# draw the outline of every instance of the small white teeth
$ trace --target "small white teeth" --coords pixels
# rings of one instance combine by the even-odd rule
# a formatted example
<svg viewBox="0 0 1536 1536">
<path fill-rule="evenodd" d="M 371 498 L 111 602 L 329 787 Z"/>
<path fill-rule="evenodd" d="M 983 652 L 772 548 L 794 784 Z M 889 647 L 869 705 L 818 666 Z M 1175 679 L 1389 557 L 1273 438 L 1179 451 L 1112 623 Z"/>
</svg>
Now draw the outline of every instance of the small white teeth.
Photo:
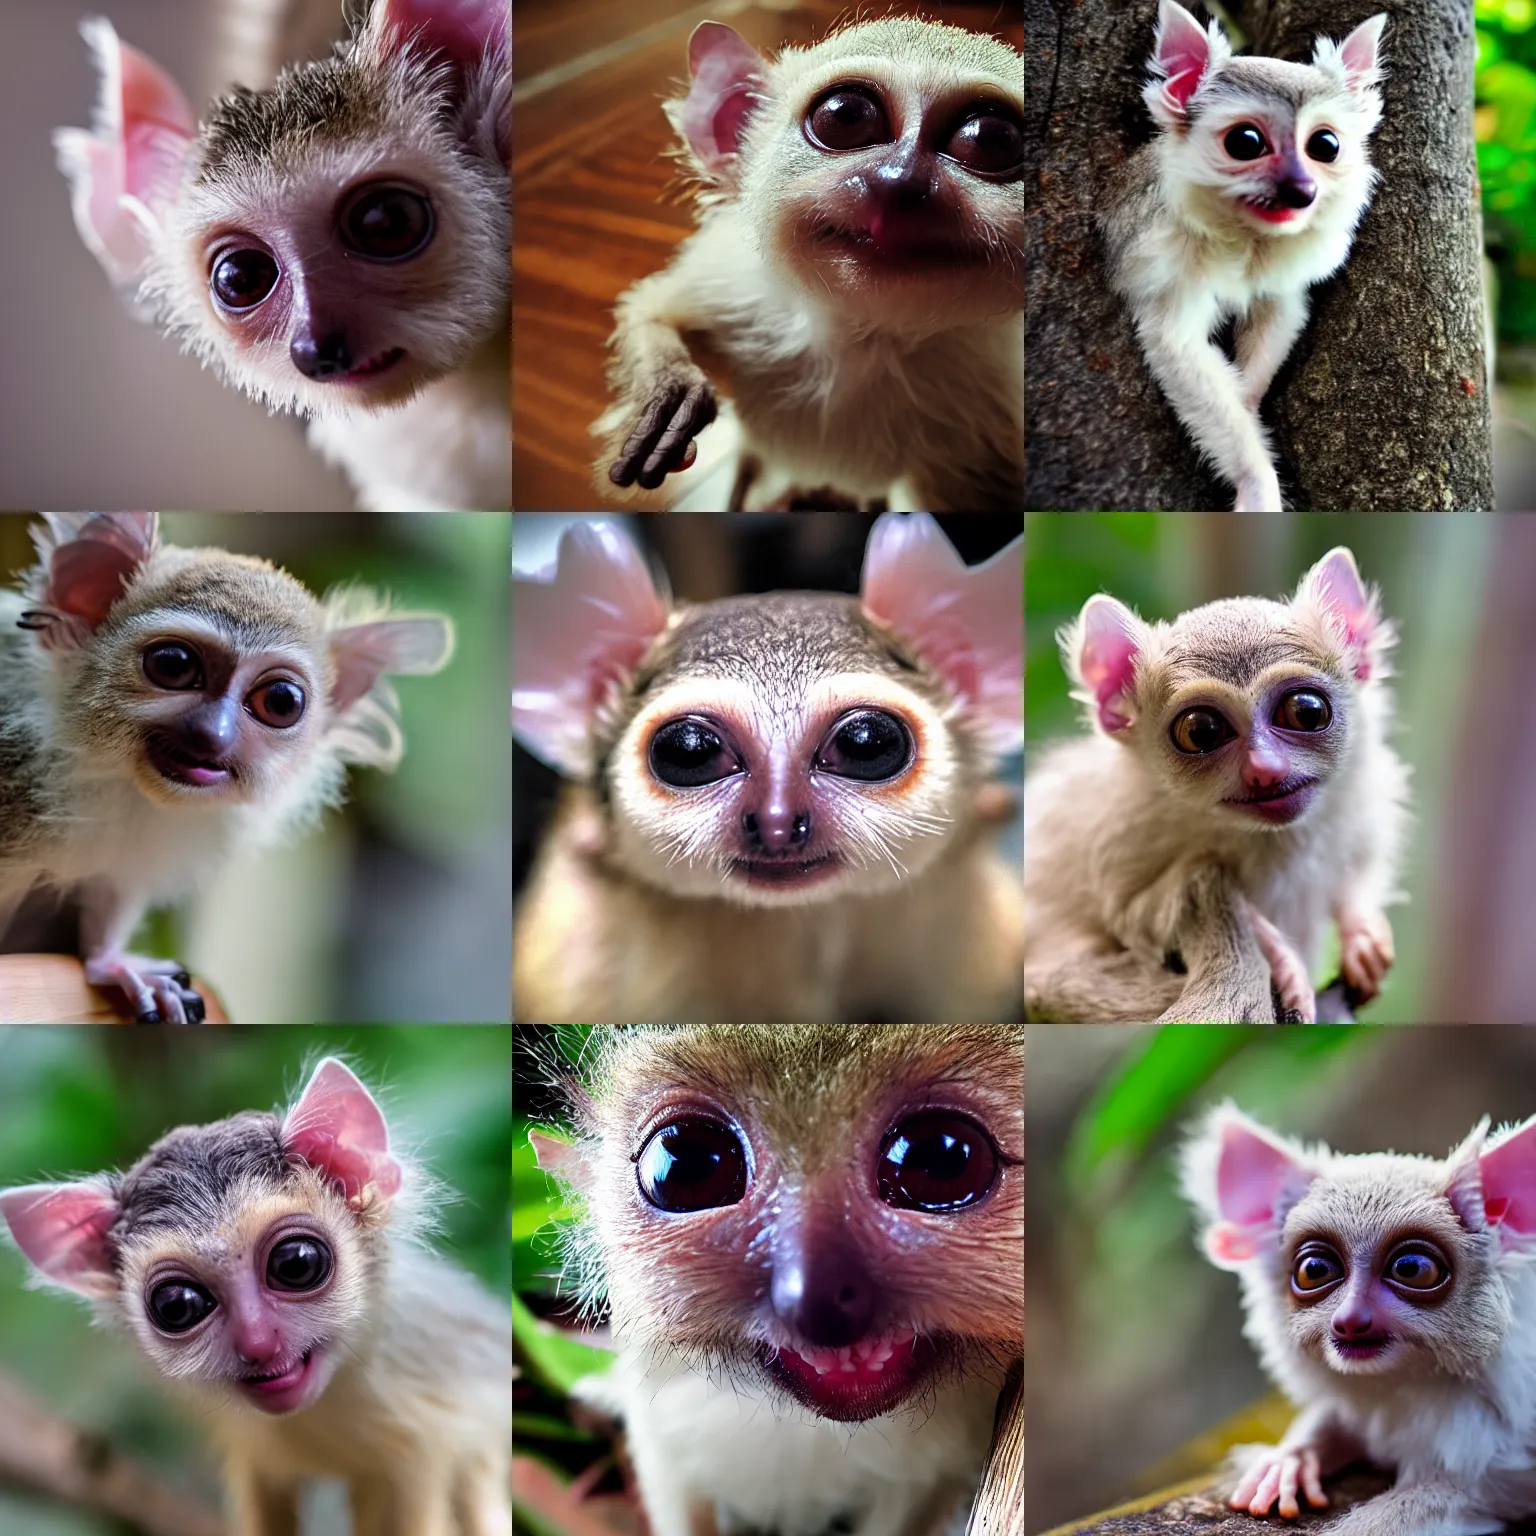
<svg viewBox="0 0 1536 1536">
<path fill-rule="evenodd" d="M 860 1372 L 881 1373 L 899 1348 L 908 1341 L 902 1337 L 861 1340 L 852 1345 L 834 1349 L 825 1347 L 807 1346 L 794 1351 L 822 1377 L 832 1374 L 852 1375 Z"/>
</svg>

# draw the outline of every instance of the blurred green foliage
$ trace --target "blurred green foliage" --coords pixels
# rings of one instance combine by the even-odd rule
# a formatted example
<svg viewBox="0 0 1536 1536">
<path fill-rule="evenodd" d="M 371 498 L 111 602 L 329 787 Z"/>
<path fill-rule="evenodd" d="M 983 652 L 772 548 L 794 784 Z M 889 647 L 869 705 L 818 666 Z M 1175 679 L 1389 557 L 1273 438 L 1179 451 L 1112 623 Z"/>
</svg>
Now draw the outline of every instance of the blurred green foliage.
<svg viewBox="0 0 1536 1536">
<path fill-rule="evenodd" d="M 285 1027 L 185 1030 L 73 1027 L 0 1029 L 0 1187 L 128 1166 L 173 1125 L 213 1121 L 244 1109 L 281 1108 L 298 1093 L 315 1061 L 328 1054 L 342 1055 L 381 1099 L 396 1143 L 421 1159 L 446 1191 L 435 1242 L 499 1296 L 509 1291 L 510 1041 L 507 1029 L 438 1026 L 346 1029 Z M 14 1250 L 0 1246 L 0 1368 L 20 1379 L 52 1412 L 93 1431 L 173 1480 L 217 1497 L 212 1460 L 190 1417 L 177 1409 L 128 1337 L 92 1326 L 88 1307 L 64 1294 L 25 1289 L 26 1266 Z M 9 1536 L 102 1532 L 101 1523 L 0 1495 L 0 1528 Z"/>
<path fill-rule="evenodd" d="M 1499 273 L 1498 331 L 1502 339 L 1517 342 L 1536 336 L 1536 0 L 1474 0 L 1477 39 L 1476 102 L 1477 155 L 1488 248 Z"/>
</svg>

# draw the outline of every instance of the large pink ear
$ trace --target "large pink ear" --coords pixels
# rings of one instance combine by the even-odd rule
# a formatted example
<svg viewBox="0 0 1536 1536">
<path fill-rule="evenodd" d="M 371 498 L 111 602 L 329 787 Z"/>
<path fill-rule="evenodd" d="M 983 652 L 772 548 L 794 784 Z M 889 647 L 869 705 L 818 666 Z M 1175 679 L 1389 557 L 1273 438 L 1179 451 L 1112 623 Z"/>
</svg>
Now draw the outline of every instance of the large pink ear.
<svg viewBox="0 0 1536 1536">
<path fill-rule="evenodd" d="M 42 579 L 29 586 L 29 594 L 45 611 L 38 629 L 43 645 L 52 650 L 79 643 L 99 627 L 140 568 L 157 548 L 158 519 L 152 512 L 118 512 L 114 513 L 45 513 L 31 532 L 38 552 Z"/>
<path fill-rule="evenodd" d="M 382 28 L 384 37 L 396 48 L 412 43 L 441 52 L 461 66 L 472 67 L 489 51 L 502 47 L 510 25 L 507 0 L 378 0 L 369 22 Z"/>
<path fill-rule="evenodd" d="M 1336 632 L 1349 650 L 1355 675 L 1362 682 L 1372 675 L 1375 645 L 1381 625 L 1378 604 L 1362 582 L 1352 552 L 1340 545 L 1329 552 L 1304 577 L 1298 596 L 1314 594 Z"/>
<path fill-rule="evenodd" d="M 1070 649 L 1068 665 L 1092 695 L 1100 727 L 1111 734 L 1127 728 L 1133 721 L 1132 709 L 1135 684 L 1135 662 L 1145 646 L 1145 627 L 1127 607 L 1106 594 L 1097 594 L 1085 603 L 1076 626 L 1068 632 Z"/>
<path fill-rule="evenodd" d="M 1495 1139 L 1493 1146 L 1483 1146 L 1488 1124 L 1485 1120 L 1451 1158 L 1451 1175 L 1445 1193 L 1464 1224 L 1472 1231 L 1495 1228 L 1505 1245 L 1526 1248 L 1536 1245 L 1536 1116 Z"/>
<path fill-rule="evenodd" d="M 1156 89 L 1156 101 L 1163 107 L 1166 119 L 1181 119 L 1192 97 L 1212 63 L 1212 37 L 1189 12 L 1173 0 L 1161 0 L 1150 69 L 1162 82 Z"/>
<path fill-rule="evenodd" d="M 679 126 L 699 163 L 714 176 L 726 169 L 726 162 L 738 152 L 748 119 L 765 87 L 767 63 L 731 26 L 707 20 L 696 27 L 689 40 L 689 64 L 692 83 L 682 107 Z"/>
<path fill-rule="evenodd" d="M 329 636 L 336 672 L 329 699 L 338 714 L 372 691 L 384 675 L 425 675 L 437 672 L 450 660 L 455 642 L 452 621 L 441 615 L 434 614 L 374 621 L 338 629 Z"/>
<path fill-rule="evenodd" d="M 1388 19 L 1384 12 L 1368 18 L 1355 27 L 1339 47 L 1339 57 L 1344 69 L 1347 82 L 1351 90 L 1358 92 L 1374 86 L 1380 78 L 1380 40 Z"/>
<path fill-rule="evenodd" d="M 160 235 L 162 211 L 175 200 L 196 131 L 196 118 L 183 93 L 167 73 L 145 55 L 121 42 L 109 22 L 95 17 L 81 23 L 81 31 L 94 56 L 102 81 L 93 130 L 61 129 L 53 137 L 59 165 L 71 186 L 73 217 L 82 240 L 116 284 L 135 284 Z"/>
<path fill-rule="evenodd" d="M 591 721 L 615 684 L 632 670 L 667 623 L 668 607 L 634 542 L 612 523 L 579 523 L 561 534 L 554 572 L 513 581 L 513 727 L 523 745 L 552 766 L 578 778 L 590 770 L 588 744 Z"/>
<path fill-rule="evenodd" d="M 968 568 L 930 513 L 884 513 L 875 522 L 866 548 L 860 591 L 863 612 L 902 635 L 967 704 L 994 752 L 1016 751 L 1023 741 L 1022 665 L 1023 653 L 1023 534 L 980 565 Z"/>
<path fill-rule="evenodd" d="M 1237 1269 L 1274 1244 L 1287 1211 L 1316 1175 L 1295 1150 L 1228 1104 L 1215 1115 L 1187 1158 L 1188 1166 L 1198 1168 L 1214 1142 L 1214 1187 L 1193 1191 L 1213 1219 L 1204 1236 L 1207 1255 L 1219 1268 Z"/>
<path fill-rule="evenodd" d="M 108 1297 L 118 1289 L 108 1246 L 108 1233 L 120 1210 L 112 1190 L 106 1180 L 86 1180 L 80 1182 L 30 1185 L 0 1190 L 0 1211 L 18 1248 L 44 1280 L 90 1297 Z"/>
<path fill-rule="evenodd" d="M 318 1065 L 300 1097 L 284 1119 L 281 1136 L 284 1148 L 336 1183 L 353 1209 L 362 1209 L 388 1201 L 398 1192 L 402 1181 L 402 1167 L 390 1152 L 388 1128 L 379 1106 L 353 1072 L 337 1058 L 327 1058 Z"/>
</svg>

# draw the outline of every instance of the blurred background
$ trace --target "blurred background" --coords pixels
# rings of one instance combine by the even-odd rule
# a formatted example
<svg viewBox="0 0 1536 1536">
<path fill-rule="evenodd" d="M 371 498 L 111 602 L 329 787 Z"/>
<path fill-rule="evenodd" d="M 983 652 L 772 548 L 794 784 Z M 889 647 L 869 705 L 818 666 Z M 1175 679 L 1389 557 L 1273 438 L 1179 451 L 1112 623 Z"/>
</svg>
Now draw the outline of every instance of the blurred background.
<svg viewBox="0 0 1536 1536">
<path fill-rule="evenodd" d="M 56 167 L 50 134 L 58 126 L 89 127 L 99 91 L 96 71 L 77 27 L 82 16 L 104 14 L 122 38 L 168 69 L 197 111 L 235 79 L 261 85 L 274 63 L 260 40 L 294 16 L 306 24 L 274 46 L 290 58 L 324 49 L 323 39 L 299 31 L 340 30 L 342 0 L 113 0 L 39 5 L 35 0 L 0 0 L 0 31 L 7 40 L 0 69 L 0 140 L 7 148 L 0 170 L 0 195 L 9 211 L 5 249 L 8 279 L 0 289 L 0 385 L 7 407 L 0 415 L 0 507 L 148 506 L 301 510 L 346 509 L 354 504 L 345 479 L 308 448 L 296 417 L 269 417 L 264 407 L 227 387 L 150 326 L 135 320 L 75 231 L 66 180 Z"/>
<path fill-rule="evenodd" d="M 857 592 L 864 551 L 874 516 L 828 512 L 793 514 L 614 514 L 587 517 L 553 514 L 515 514 L 513 518 L 513 564 L 517 577 L 533 576 L 554 565 L 560 536 L 566 528 L 584 521 L 613 523 L 638 541 L 655 569 L 664 573 L 674 599 L 699 602 L 732 595 L 790 589 Z M 519 890 L 527 876 L 542 828 L 552 808 L 561 778 L 516 743 L 513 748 L 514 890 Z M 1020 535 L 1019 517 L 1002 514 L 943 514 L 937 520 L 968 565 L 982 562 Z M 1006 853 L 1017 867 L 1022 861 L 1022 828 L 1016 817 L 1002 831 Z M 1018 758 L 1003 764 L 999 777 L 1010 783 L 1019 780 Z"/>
<path fill-rule="evenodd" d="M 1240 1440 L 1275 1440 L 1290 1411 L 1250 1412 L 1270 1388 L 1241 1329 L 1238 1280 L 1210 1265 L 1198 1250 L 1192 1215 L 1178 1192 L 1174 1153 L 1183 1128 L 1204 1106 L 1227 1097 L 1274 1129 L 1350 1152 L 1390 1150 L 1444 1157 L 1486 1113 L 1498 1124 L 1536 1114 L 1536 1031 L 1503 1029 L 1237 1028 L 1040 1025 L 1027 1028 L 1029 1204 L 1027 1214 L 1029 1338 L 1028 1383 L 1030 1414 L 1027 1531 L 1033 1533 L 1210 1469 L 1220 1452 L 1213 1441 L 1178 1454 L 1190 1439 L 1241 1413 Z"/>
<path fill-rule="evenodd" d="M 138 941 L 156 953 L 175 954 L 210 983 L 236 1022 L 388 1021 L 506 1021 L 510 954 L 507 571 L 509 520 L 504 514 L 353 514 L 276 517 L 246 514 L 171 514 L 162 521 L 162 538 L 181 545 L 215 545 L 272 559 L 317 592 L 346 581 L 389 591 L 398 607 L 440 611 L 453 617 L 457 642 L 452 661 L 436 676 L 396 679 L 407 751 L 395 774 L 353 768 L 346 807 L 327 814 L 320 829 L 291 846 L 233 860 L 207 892 Z M 0 515 L 0 581 L 12 581 L 34 558 L 25 515 Z"/>
<path fill-rule="evenodd" d="M 417 1154 L 453 1194 L 441 1210 L 439 1247 L 501 1297 L 508 1292 L 509 1036 L 507 1029 L 227 1029 L 193 1031 L 0 1028 L 0 1187 L 128 1166 L 178 1123 L 206 1123 L 245 1109 L 281 1109 L 300 1092 L 313 1065 L 326 1054 L 342 1054 L 380 1099 L 396 1142 Z M 68 1295 L 24 1289 L 25 1263 L 12 1248 L 0 1244 L 0 1393 L 19 1389 L 43 1410 L 93 1434 L 196 1505 L 217 1509 L 217 1465 L 190 1415 L 166 1394 L 136 1345 L 124 1334 L 91 1325 L 88 1307 Z M 9 1536 L 118 1536 L 143 1529 L 74 1510 L 0 1475 L 0 1528 Z M 344 1536 L 349 1529 L 338 1488 L 325 1488 L 310 1511 L 305 1536 Z"/>
<path fill-rule="evenodd" d="M 1536 819 L 1528 814 L 1536 783 L 1536 714 L 1527 707 L 1536 670 L 1536 610 L 1528 599 L 1536 574 L 1536 521 L 1516 515 L 1403 514 L 1303 515 L 1261 520 L 1216 514 L 1030 515 L 1026 521 L 1026 740 L 1032 747 L 1082 729 L 1053 635 L 1094 592 L 1108 591 L 1150 619 L 1169 619 L 1194 606 L 1228 595 L 1288 596 L 1311 564 L 1337 543 L 1351 547 L 1365 580 L 1381 586 L 1384 612 L 1400 632 L 1393 663 L 1399 717 L 1393 743 L 1412 768 L 1413 826 L 1401 882 L 1408 902 L 1390 908 L 1398 956 L 1381 998 L 1366 1011 L 1372 1022 L 1536 1022 L 1536 948 L 1529 943 L 1530 915 L 1536 911 Z"/>
</svg>

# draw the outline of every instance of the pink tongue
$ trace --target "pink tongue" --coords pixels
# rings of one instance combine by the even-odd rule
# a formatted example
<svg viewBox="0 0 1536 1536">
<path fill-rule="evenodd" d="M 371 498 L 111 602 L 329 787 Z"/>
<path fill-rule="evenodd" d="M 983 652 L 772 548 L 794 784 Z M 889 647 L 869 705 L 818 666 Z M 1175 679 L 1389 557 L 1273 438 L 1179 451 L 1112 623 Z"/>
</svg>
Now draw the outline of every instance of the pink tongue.
<svg viewBox="0 0 1536 1536">
<path fill-rule="evenodd" d="M 221 768 L 202 766 L 191 766 L 184 769 L 186 776 L 196 784 L 205 785 L 221 782 L 227 777 L 227 771 Z"/>
</svg>

